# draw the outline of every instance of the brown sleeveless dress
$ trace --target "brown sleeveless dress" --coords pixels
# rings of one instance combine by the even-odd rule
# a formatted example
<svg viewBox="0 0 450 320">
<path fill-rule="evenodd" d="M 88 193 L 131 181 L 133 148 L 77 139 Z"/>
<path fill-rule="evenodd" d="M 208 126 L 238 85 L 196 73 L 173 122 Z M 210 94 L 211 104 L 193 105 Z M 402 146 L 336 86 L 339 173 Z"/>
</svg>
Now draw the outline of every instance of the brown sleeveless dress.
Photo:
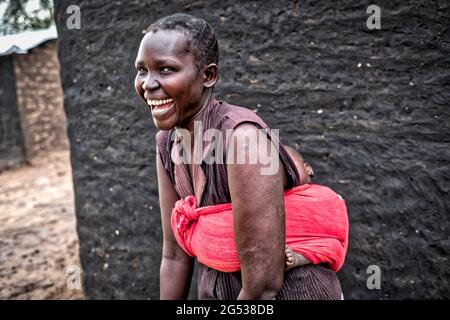
<svg viewBox="0 0 450 320">
<path fill-rule="evenodd" d="M 248 109 L 232 105 L 211 98 L 207 106 L 193 119 L 202 123 L 200 130 L 203 134 L 209 129 L 218 129 L 221 133 L 223 138 L 222 149 L 223 159 L 222 163 L 209 164 L 202 159 L 201 164 L 193 166 L 193 180 L 187 164 L 179 164 L 171 158 L 172 149 L 177 138 L 175 134 L 175 129 L 168 131 L 160 131 L 156 136 L 157 150 L 165 169 L 181 199 L 189 195 L 196 195 L 198 206 L 206 206 L 232 202 L 228 186 L 226 159 L 226 142 L 227 130 L 236 128 L 240 124 L 245 122 L 254 123 L 259 129 L 264 129 L 277 148 L 288 179 L 288 189 L 299 185 L 299 175 L 292 160 L 279 139 L 255 113 Z M 338 279 L 335 273 L 323 265 L 308 265 L 295 268 L 285 272 L 283 285 L 277 297 L 282 300 L 324 299 L 341 299 L 342 290 Z M 209 299 L 232 300 L 237 298 L 242 286 L 240 272 L 228 273 L 221 272 L 198 263 L 198 299 Z M 207 150 L 211 139 L 203 139 L 203 151 Z M 204 151 L 203 156 L 209 153 Z"/>
</svg>

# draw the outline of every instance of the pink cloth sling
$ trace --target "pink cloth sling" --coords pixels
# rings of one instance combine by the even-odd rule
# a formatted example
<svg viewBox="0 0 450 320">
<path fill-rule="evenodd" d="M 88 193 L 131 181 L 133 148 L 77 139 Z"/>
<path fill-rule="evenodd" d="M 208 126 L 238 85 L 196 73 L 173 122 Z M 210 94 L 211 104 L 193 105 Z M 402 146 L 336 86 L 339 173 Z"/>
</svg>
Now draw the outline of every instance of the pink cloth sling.
<svg viewBox="0 0 450 320">
<path fill-rule="evenodd" d="M 314 264 L 327 263 L 334 272 L 338 271 L 343 266 L 348 245 L 348 233 L 349 226 L 345 202 L 341 197 L 328 187 L 314 184 L 305 184 L 285 191 L 286 244 L 293 250 L 301 254 Z M 197 208 L 195 196 L 189 196 L 184 199 L 177 201 L 172 212 L 171 223 L 174 234 L 178 243 L 189 256 L 196 257 L 200 263 L 217 270 L 224 272 L 233 272 L 241 270 L 234 240 L 232 207 L 231 203 L 222 204 Z"/>
</svg>

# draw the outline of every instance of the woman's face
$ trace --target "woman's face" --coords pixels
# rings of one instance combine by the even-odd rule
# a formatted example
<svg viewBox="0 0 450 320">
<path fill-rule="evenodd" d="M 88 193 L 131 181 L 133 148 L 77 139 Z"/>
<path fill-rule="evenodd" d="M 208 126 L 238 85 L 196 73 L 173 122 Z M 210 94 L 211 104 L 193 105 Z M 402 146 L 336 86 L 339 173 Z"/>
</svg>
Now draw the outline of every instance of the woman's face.
<svg viewBox="0 0 450 320">
<path fill-rule="evenodd" d="M 135 88 L 138 94 L 150 108 L 155 125 L 159 130 L 169 130 L 175 127 L 185 127 L 203 105 L 204 79 L 203 73 L 196 68 L 194 55 L 188 51 L 187 38 L 183 33 L 172 30 L 161 30 L 146 34 L 141 42 L 136 61 L 137 74 L 135 80 Z"/>
</svg>

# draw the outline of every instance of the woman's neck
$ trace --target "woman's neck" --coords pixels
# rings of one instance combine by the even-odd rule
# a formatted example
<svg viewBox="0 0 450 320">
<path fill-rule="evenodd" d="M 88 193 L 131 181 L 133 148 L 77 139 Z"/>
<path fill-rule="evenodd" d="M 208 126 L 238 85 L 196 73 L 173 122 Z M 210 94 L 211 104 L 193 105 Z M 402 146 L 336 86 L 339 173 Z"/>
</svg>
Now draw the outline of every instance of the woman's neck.
<svg viewBox="0 0 450 320">
<path fill-rule="evenodd" d="M 201 101 L 200 103 L 201 107 L 195 112 L 187 124 L 179 127 L 188 130 L 190 134 L 192 143 L 194 142 L 194 125 L 195 121 L 198 121 L 203 111 L 207 106 L 213 98 L 213 95 L 212 90 L 208 89 L 203 96 Z"/>
</svg>

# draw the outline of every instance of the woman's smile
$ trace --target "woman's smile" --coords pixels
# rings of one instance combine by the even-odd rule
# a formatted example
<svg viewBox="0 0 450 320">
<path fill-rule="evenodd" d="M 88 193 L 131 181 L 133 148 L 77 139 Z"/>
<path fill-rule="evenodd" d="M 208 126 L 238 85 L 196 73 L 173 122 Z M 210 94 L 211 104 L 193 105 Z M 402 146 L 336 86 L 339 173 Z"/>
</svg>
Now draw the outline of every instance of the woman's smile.
<svg viewBox="0 0 450 320">
<path fill-rule="evenodd" d="M 149 105 L 153 117 L 158 120 L 164 120 L 174 114 L 176 111 L 174 100 L 170 98 L 170 99 L 157 100 L 153 99 L 147 99 L 147 104 Z"/>
</svg>

